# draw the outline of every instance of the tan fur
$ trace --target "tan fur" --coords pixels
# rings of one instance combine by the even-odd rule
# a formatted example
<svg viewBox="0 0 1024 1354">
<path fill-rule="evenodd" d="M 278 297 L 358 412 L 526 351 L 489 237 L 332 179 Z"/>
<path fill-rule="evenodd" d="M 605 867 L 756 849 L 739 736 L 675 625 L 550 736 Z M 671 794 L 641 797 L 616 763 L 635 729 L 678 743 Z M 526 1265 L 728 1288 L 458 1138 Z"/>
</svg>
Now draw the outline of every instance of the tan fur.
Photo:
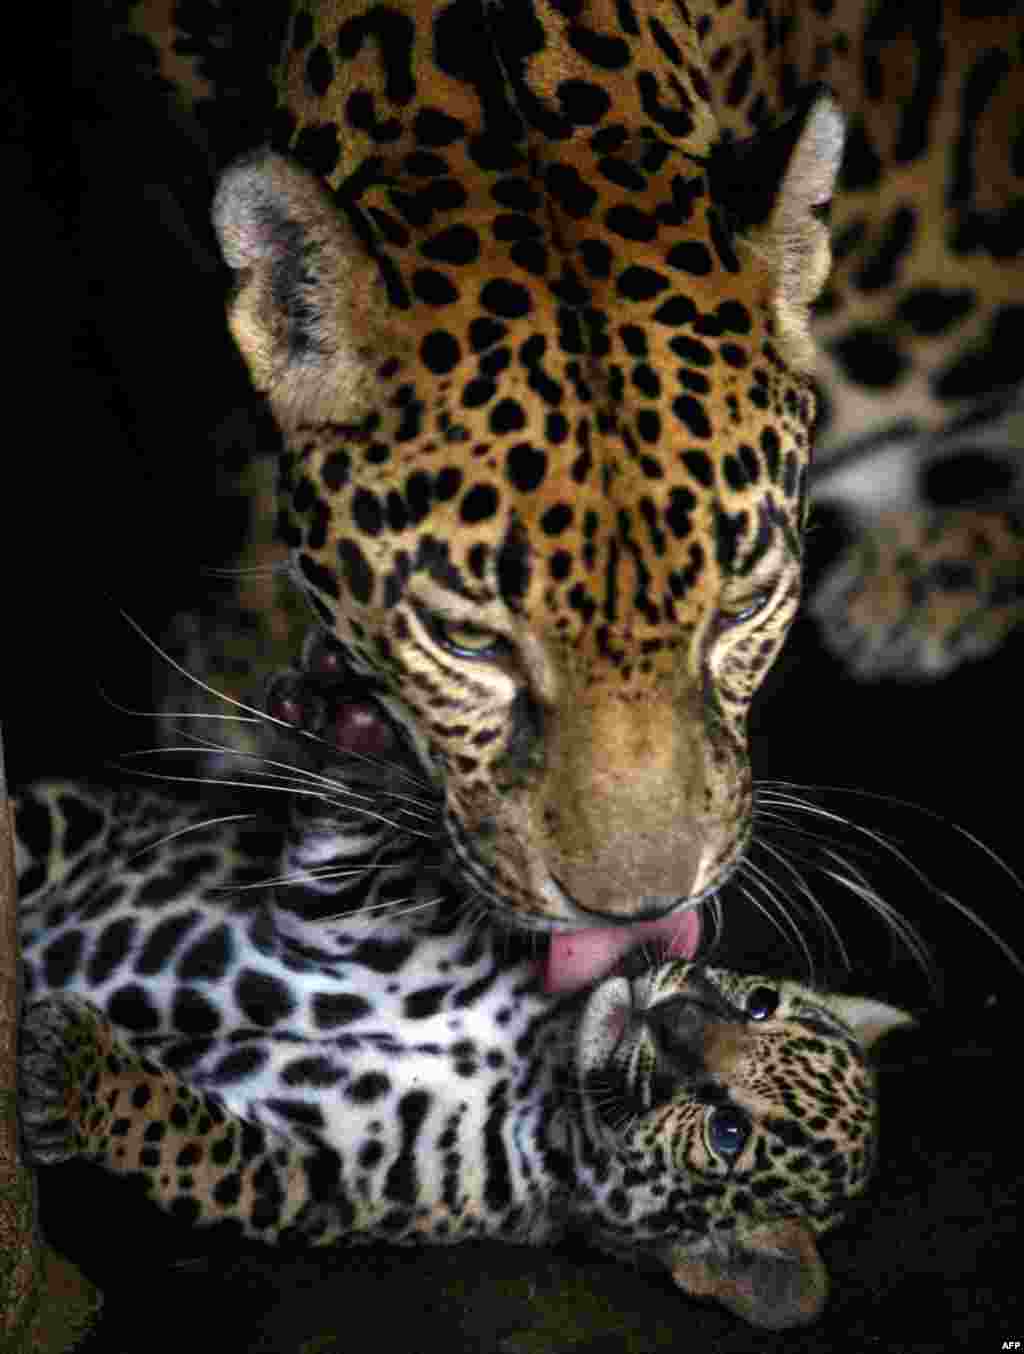
<svg viewBox="0 0 1024 1354">
<path fill-rule="evenodd" d="M 816 321 L 818 345 L 867 316 L 895 324 L 906 285 L 982 283 L 979 313 L 958 329 L 956 342 L 976 340 L 1013 288 L 1019 260 L 1003 266 L 967 253 L 946 268 L 947 236 L 956 223 L 939 171 L 959 133 L 970 54 L 986 43 L 1013 50 L 1015 22 L 949 12 L 945 42 L 949 62 L 921 156 L 903 164 L 896 153 L 903 94 L 926 74 L 908 17 L 846 2 L 824 17 L 812 5 L 778 5 L 784 39 L 768 42 L 764 14 L 734 2 L 643 7 L 634 34 L 612 0 L 591 0 L 571 22 L 548 0 L 536 7 L 545 40 L 519 51 L 514 17 L 499 5 L 457 10 L 404 0 L 380 14 L 350 0 L 317 6 L 308 32 L 293 29 L 280 70 L 283 141 L 323 172 L 329 197 L 279 160 L 254 161 L 225 180 L 217 219 L 228 259 L 241 273 L 231 323 L 258 385 L 267 392 L 286 435 L 285 528 L 325 620 L 363 671 L 378 675 L 433 758 L 476 885 L 533 925 L 638 916 L 714 890 L 739 861 L 750 832 L 750 776 L 744 737 L 749 704 L 784 637 L 796 606 L 812 408 L 803 383 L 814 356 L 807 313 L 828 271 L 827 231 L 820 218 L 838 169 L 842 137 L 835 102 L 872 143 L 887 171 L 879 188 L 842 194 L 833 213 L 839 231 L 863 216 L 867 243 L 843 261 L 832 282 L 837 318 Z M 728 201 L 673 212 L 722 135 L 746 142 L 759 122 L 784 121 L 786 89 L 798 87 L 805 116 L 767 218 L 734 238 L 736 268 L 718 253 Z M 996 211 L 1010 200 L 1008 128 L 1019 98 L 1008 81 L 973 130 L 977 172 L 972 208 Z M 939 419 L 929 387 L 951 344 L 903 336 L 910 359 L 906 383 L 839 409 L 840 436 L 924 397 L 926 421 Z M 852 285 L 901 202 L 920 204 L 924 223 L 906 270 L 879 296 Z M 670 297 L 707 318 L 729 303 L 751 316 L 733 367 L 719 356 L 727 336 L 710 333 L 706 368 L 672 346 L 699 333 L 694 320 L 658 318 Z M 311 350 L 296 358 L 274 286 L 291 230 L 303 242 Z M 480 377 L 495 352 L 473 340 L 490 282 L 522 287 L 529 312 L 500 317 L 505 366 Z M 746 484 L 735 467 L 771 436 L 792 463 L 791 488 Z M 414 526 L 401 522 L 407 485 L 457 469 L 461 487 Z M 518 537 L 531 566 L 527 592 L 506 605 L 498 565 L 508 540 Z M 508 464 L 518 444 L 544 450 L 547 473 L 536 491 L 510 486 Z M 608 104 L 553 136 L 544 129 L 587 85 Z M 490 115 L 478 77 L 510 116 L 501 151 L 478 155 Z M 470 624 L 501 643 L 501 661 L 443 643 Z M 461 585 L 458 595 L 414 562 L 426 539 Z M 473 237 L 471 262 L 433 256 L 450 227 Z M 516 258 L 507 230 L 532 229 L 544 259 L 528 266 Z M 582 30 L 627 49 L 602 66 L 586 58 Z M 560 392 L 547 404 L 521 354 L 539 341 L 544 378 Z M 619 283 L 628 266 L 656 275 L 657 295 L 635 296 Z M 705 488 L 679 463 L 695 447 L 710 454 L 713 482 Z M 624 244 L 613 218 L 639 210 L 656 226 Z M 562 292 L 579 284 L 587 295 L 568 306 L 587 333 L 565 341 Z M 679 243 L 710 259 L 708 270 L 673 269 L 665 260 Z M 467 522 L 464 503 L 471 489 L 498 496 L 498 509 Z M 678 539 L 664 529 L 678 492 L 695 498 Z M 425 112 L 458 127 L 421 146 L 416 125 Z M 523 415 L 514 432 L 495 431 L 490 415 L 511 402 Z M 740 523 L 737 558 L 721 563 L 721 524 Z M 432 369 L 422 355 L 441 332 L 453 365 Z M 284 230 L 268 242 L 257 217 L 271 199 Z M 878 58 L 884 98 L 865 90 L 865 66 Z M 703 415 L 713 431 L 704 442 L 677 404 Z M 509 179 L 540 205 L 508 207 Z M 560 539 L 544 523 L 569 509 L 573 524 Z M 637 432 L 641 413 L 661 420 L 649 445 Z M 753 569 L 757 541 L 774 534 L 773 553 Z M 822 78 L 836 91 L 812 104 L 803 96 Z M 730 93 L 749 56 L 753 70 L 742 98 Z M 566 418 L 566 441 L 550 437 L 551 409 Z M 602 248 L 616 260 L 606 274 L 586 260 Z M 668 108 L 683 130 L 655 123 L 652 106 Z M 434 295 L 417 299 L 414 279 L 431 272 Z M 458 34 L 435 32 L 455 12 L 466 21 Z M 766 377 L 760 406 L 751 402 L 752 372 Z M 379 513 L 386 525 L 365 531 L 359 510 Z M 593 204 L 573 200 L 573 181 L 594 192 Z M 628 350 L 625 332 L 647 345 L 643 360 Z M 622 131 L 610 152 L 595 127 Z M 408 410 L 418 411 L 416 433 L 402 437 Z M 658 163 L 631 186 L 653 146 Z M 890 25 L 885 43 L 871 37 L 874 22 Z M 338 450 L 352 460 L 342 485 Z"/>
</svg>

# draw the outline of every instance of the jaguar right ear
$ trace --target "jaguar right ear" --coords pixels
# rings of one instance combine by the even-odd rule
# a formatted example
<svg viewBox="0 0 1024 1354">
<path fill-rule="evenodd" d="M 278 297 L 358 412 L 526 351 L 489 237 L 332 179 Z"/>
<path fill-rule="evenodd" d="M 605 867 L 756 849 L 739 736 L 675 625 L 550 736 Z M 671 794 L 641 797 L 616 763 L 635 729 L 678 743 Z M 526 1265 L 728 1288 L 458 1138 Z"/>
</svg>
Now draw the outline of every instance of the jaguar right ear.
<svg viewBox="0 0 1024 1354">
<path fill-rule="evenodd" d="M 910 1013 L 875 999 L 829 994 L 824 999 L 830 1009 L 837 1015 L 853 1030 L 863 1050 L 867 1052 L 892 1030 L 914 1026 L 917 1022 Z"/>
<path fill-rule="evenodd" d="M 809 330 L 809 306 L 822 290 L 831 265 L 829 234 L 823 215 L 832 197 L 842 161 L 846 123 L 836 102 L 828 92 L 819 88 L 808 95 L 802 108 L 779 127 L 764 131 L 744 142 L 724 141 L 712 157 L 711 174 L 715 199 L 723 204 L 738 240 L 767 263 L 770 277 L 768 302 L 775 311 L 778 339 L 793 365 L 810 370 L 815 352 Z"/>
<path fill-rule="evenodd" d="M 386 291 L 376 264 L 342 212 L 315 178 L 285 158 L 271 151 L 261 151 L 237 161 L 222 175 L 213 205 L 213 221 L 225 260 L 238 276 L 238 289 L 229 310 L 229 324 L 257 388 L 268 395 L 280 423 L 287 427 L 315 412 L 316 418 L 353 422 L 369 407 L 377 366 L 403 346 L 390 320 Z"/>
</svg>

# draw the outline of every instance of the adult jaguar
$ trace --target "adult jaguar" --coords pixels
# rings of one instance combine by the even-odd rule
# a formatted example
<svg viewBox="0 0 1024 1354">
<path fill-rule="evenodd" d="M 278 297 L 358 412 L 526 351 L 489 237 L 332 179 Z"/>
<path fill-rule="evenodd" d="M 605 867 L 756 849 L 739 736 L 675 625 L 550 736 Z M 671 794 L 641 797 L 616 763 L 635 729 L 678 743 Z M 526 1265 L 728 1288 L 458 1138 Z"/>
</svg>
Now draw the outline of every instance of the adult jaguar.
<svg viewBox="0 0 1024 1354">
<path fill-rule="evenodd" d="M 285 860 L 308 873 L 308 887 L 258 888 L 278 836 L 167 798 L 133 791 L 106 794 L 67 783 L 39 786 L 20 801 L 22 928 L 28 998 L 21 1048 L 22 1121 L 33 1156 L 42 1163 L 82 1156 L 138 1181 L 165 1210 L 196 1223 L 224 1223 L 262 1241 L 451 1243 L 480 1236 L 527 1244 L 553 1241 L 571 1227 L 625 1258 L 650 1257 L 668 1266 L 682 1290 L 719 1299 L 754 1324 L 779 1328 L 811 1320 L 824 1303 L 828 1280 L 814 1241 L 865 1187 L 874 1156 L 876 1095 L 865 1053 L 877 1037 L 908 1018 L 888 1006 L 676 960 L 604 980 L 585 1000 L 544 995 L 532 961 L 510 962 L 507 935 L 473 919 L 446 870 L 436 836 L 417 832 L 414 812 L 400 825 L 364 818 L 363 850 L 340 855 L 348 878 L 361 867 L 378 898 L 405 895 L 408 905 L 323 918 L 325 892 L 342 889 L 323 857 L 338 852 L 338 822 L 361 797 L 348 775 L 331 783 L 331 806 L 298 826 Z M 374 802 L 400 802 L 374 767 Z"/>
<path fill-rule="evenodd" d="M 823 214 L 840 168 L 841 116 L 816 82 L 827 79 L 849 120 L 852 144 L 834 211 L 842 261 L 819 332 L 826 344 L 836 436 L 875 432 L 915 401 L 917 434 L 933 432 L 979 394 L 991 396 L 987 429 L 1003 427 L 1020 372 L 1011 339 L 1022 313 L 1014 225 L 1018 220 L 1019 19 L 937 6 L 480 3 L 414 4 L 301 6 L 290 19 L 273 142 L 321 180 L 270 154 L 248 159 L 224 176 L 214 212 L 226 257 L 240 277 L 231 323 L 258 386 L 267 393 L 285 434 L 283 533 L 320 617 L 410 730 L 446 794 L 446 826 L 468 882 L 509 921 L 555 931 L 552 969 L 570 983 L 594 976 L 636 920 L 662 920 L 684 953 L 698 942 L 697 906 L 728 879 L 749 841 L 751 793 L 744 729 L 750 702 L 781 644 L 798 601 L 811 422 L 809 309 L 829 268 Z M 884 633 L 872 652 L 931 667 L 994 639 L 1020 612 L 1017 519 L 979 511 L 963 525 L 961 549 L 912 515 L 888 525 L 912 615 L 885 575 L 880 603 L 833 589 L 843 615 Z M 897 361 L 877 331 L 879 297 L 901 324 Z M 991 632 L 965 622 L 965 599 Z"/>
</svg>

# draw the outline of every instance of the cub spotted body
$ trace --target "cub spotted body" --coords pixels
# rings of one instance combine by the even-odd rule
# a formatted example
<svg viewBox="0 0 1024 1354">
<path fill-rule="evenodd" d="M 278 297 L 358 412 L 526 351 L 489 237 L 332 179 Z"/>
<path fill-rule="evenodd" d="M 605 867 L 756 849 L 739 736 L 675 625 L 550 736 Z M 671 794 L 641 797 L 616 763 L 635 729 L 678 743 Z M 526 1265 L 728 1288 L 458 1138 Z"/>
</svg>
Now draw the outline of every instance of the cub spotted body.
<svg viewBox="0 0 1024 1354">
<path fill-rule="evenodd" d="M 740 976 L 680 959 L 608 977 L 585 997 L 546 996 L 533 960 L 511 960 L 506 936 L 469 915 L 430 843 L 390 827 L 331 845 L 348 869 L 371 873 L 392 907 L 323 917 L 325 887 L 252 888 L 271 866 L 276 836 L 150 795 L 89 793 L 73 785 L 50 785 L 24 796 L 20 808 L 27 1011 L 22 1046 L 23 1123 L 31 1151 L 43 1163 L 80 1155 L 142 1181 L 161 1207 L 198 1223 L 233 1221 L 245 1235 L 267 1240 L 450 1242 L 477 1237 L 544 1243 L 572 1228 L 619 1255 L 660 1259 L 686 1291 L 718 1298 L 756 1324 L 781 1327 L 812 1318 L 824 1302 L 828 1282 L 814 1242 L 866 1185 L 875 1152 L 876 1092 L 865 1053 L 878 1035 L 907 1018 L 880 1003 L 821 994 L 794 983 Z M 321 854 L 322 843 L 308 842 L 307 862 Z"/>
</svg>

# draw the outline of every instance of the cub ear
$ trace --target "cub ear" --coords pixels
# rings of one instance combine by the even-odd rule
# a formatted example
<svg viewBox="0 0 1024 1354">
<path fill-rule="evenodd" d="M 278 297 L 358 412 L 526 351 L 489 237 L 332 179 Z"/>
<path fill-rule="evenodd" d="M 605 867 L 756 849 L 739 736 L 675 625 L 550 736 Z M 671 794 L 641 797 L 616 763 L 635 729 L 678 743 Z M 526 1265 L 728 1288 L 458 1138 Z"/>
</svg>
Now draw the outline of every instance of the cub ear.
<svg viewBox="0 0 1024 1354">
<path fill-rule="evenodd" d="M 368 405 L 375 367 L 384 355 L 387 297 L 378 267 L 342 213 L 316 179 L 280 155 L 261 150 L 236 162 L 222 175 L 213 204 L 213 222 L 226 263 L 238 274 L 238 287 L 229 311 L 229 325 L 258 389 L 268 394 L 280 422 L 288 423 L 311 413 L 315 401 L 317 416 L 350 422 Z"/>
<path fill-rule="evenodd" d="M 813 1321 L 821 1312 L 828 1296 L 828 1277 L 811 1231 L 799 1220 L 788 1219 L 765 1225 L 729 1243 L 728 1247 L 692 1254 L 681 1247 L 671 1247 L 668 1259 L 675 1283 L 692 1296 L 714 1298 L 753 1325 L 778 1331 Z"/>
<path fill-rule="evenodd" d="M 874 999 L 830 994 L 826 999 L 828 1007 L 852 1029 L 864 1051 L 870 1051 L 875 1044 L 892 1030 L 915 1025 L 916 1019 L 907 1012 Z"/>
<path fill-rule="evenodd" d="M 809 95 L 803 108 L 779 127 L 761 133 L 745 142 L 724 143 L 712 159 L 714 193 L 724 204 L 741 244 L 765 260 L 770 270 L 771 302 L 775 310 L 779 340 L 794 365 L 810 368 L 814 350 L 809 333 L 809 305 L 820 294 L 831 266 L 830 236 L 822 215 L 833 195 L 842 160 L 845 123 L 833 96 L 819 89 Z"/>
</svg>

